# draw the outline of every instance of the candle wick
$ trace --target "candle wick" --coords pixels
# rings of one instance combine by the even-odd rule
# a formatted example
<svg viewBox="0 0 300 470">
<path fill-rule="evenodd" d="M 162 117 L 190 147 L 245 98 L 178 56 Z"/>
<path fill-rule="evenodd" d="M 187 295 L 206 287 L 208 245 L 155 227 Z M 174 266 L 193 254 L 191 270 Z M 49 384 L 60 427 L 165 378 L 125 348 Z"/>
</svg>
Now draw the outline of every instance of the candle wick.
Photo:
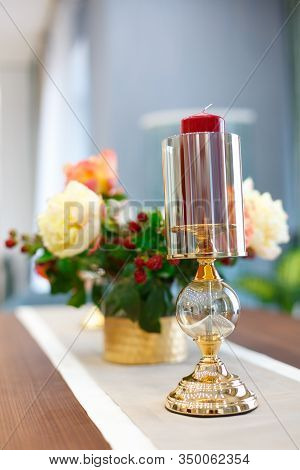
<svg viewBox="0 0 300 470">
<path fill-rule="evenodd" d="M 201 113 L 203 113 L 204 111 L 204 114 L 207 110 L 208 109 L 213 105 L 212 103 L 208 105 L 202 109 Z"/>
</svg>

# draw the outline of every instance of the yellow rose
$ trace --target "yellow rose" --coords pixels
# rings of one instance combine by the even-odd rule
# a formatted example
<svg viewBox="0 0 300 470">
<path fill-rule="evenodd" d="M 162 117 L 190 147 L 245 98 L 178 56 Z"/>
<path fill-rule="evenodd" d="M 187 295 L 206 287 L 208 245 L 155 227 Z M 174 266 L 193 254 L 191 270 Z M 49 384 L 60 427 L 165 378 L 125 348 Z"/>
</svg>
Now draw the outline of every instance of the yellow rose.
<svg viewBox="0 0 300 470">
<path fill-rule="evenodd" d="M 49 200 L 46 210 L 38 216 L 38 222 L 39 232 L 42 238 L 44 244 L 49 251 L 60 258 L 70 257 L 80 253 L 87 249 L 100 233 L 100 209 L 102 202 L 102 198 L 82 184 L 73 180 L 66 187 L 64 191 L 56 195 Z"/>
</svg>

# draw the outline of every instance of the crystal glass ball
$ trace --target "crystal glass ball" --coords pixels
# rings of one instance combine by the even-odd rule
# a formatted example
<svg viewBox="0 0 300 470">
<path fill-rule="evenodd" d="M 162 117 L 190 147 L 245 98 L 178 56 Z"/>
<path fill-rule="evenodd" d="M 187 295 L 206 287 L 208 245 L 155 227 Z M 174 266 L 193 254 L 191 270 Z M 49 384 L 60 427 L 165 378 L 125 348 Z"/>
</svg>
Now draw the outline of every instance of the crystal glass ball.
<svg viewBox="0 0 300 470">
<path fill-rule="evenodd" d="M 237 322 L 240 310 L 240 304 L 237 295 L 232 288 L 222 281 L 215 280 L 213 281 L 193 281 L 181 291 L 178 297 L 176 305 L 176 315 L 178 323 L 184 332 L 196 340 L 213 336 L 223 339 L 230 335 L 233 331 Z"/>
</svg>

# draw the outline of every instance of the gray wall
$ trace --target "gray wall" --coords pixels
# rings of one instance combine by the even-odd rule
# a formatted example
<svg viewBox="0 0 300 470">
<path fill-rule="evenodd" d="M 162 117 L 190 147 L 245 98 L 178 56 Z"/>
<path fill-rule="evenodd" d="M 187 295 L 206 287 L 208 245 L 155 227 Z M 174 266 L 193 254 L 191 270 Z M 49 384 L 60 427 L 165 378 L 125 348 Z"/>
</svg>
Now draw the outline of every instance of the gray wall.
<svg viewBox="0 0 300 470">
<path fill-rule="evenodd" d="M 92 133 L 99 147 L 114 146 L 119 153 L 121 178 L 132 197 L 145 198 L 145 179 L 161 178 L 160 151 L 153 156 L 152 175 L 145 171 L 148 166 L 143 151 L 143 136 L 137 122 L 142 114 L 157 110 L 200 106 L 211 103 L 219 107 L 228 106 L 277 32 L 284 20 L 282 2 L 278 0 L 122 0 L 90 0 L 90 28 L 92 40 L 91 62 L 92 66 L 92 92 L 93 100 Z M 273 196 L 283 198 L 287 208 L 291 210 L 291 201 L 289 195 L 288 170 L 291 153 L 290 123 L 291 119 L 288 70 L 285 33 L 279 38 L 236 102 L 235 106 L 251 108 L 257 112 L 258 118 L 254 133 L 253 152 L 251 166 L 258 189 L 271 192 Z"/>
</svg>

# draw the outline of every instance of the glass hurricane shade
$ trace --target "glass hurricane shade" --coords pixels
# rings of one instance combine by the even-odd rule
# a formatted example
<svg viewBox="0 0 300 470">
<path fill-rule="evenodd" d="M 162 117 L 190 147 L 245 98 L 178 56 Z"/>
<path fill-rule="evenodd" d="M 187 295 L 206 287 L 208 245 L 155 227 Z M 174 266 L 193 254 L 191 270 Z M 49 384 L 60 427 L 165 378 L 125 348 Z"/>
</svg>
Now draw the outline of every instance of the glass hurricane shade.
<svg viewBox="0 0 300 470">
<path fill-rule="evenodd" d="M 165 201 L 167 246 L 169 258 L 219 258 L 241 256 L 246 256 L 244 229 L 240 146 L 239 135 L 220 132 L 199 132 L 172 136 L 164 140 L 162 144 Z"/>
</svg>

